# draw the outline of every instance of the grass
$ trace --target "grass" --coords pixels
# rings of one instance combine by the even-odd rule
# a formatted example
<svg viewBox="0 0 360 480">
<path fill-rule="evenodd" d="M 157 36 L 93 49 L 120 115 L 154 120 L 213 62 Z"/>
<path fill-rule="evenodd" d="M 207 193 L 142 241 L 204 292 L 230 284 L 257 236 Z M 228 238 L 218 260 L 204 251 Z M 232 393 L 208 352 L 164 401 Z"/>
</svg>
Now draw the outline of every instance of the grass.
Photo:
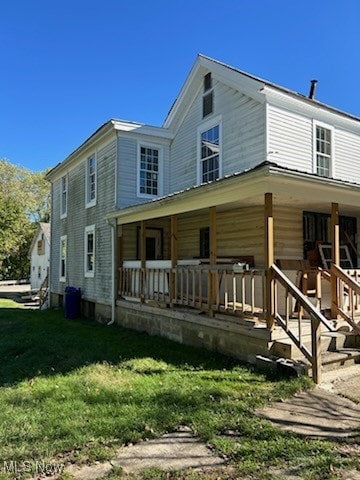
<svg viewBox="0 0 360 480">
<path fill-rule="evenodd" d="M 290 433 L 280 432 L 253 414 L 255 408 L 283 398 L 309 386 L 308 379 L 280 379 L 268 378 L 233 360 L 207 351 L 179 345 L 169 341 L 113 326 L 106 327 L 86 320 L 66 320 L 60 311 L 33 311 L 19 308 L 12 302 L 0 299 L 0 399 L 1 411 L 0 434 L 0 461 L 24 461 L 91 462 L 111 459 L 117 446 L 157 436 L 186 424 L 228 459 L 232 471 L 208 473 L 200 478 L 240 478 L 235 475 L 251 475 L 255 478 L 278 478 L 269 476 L 271 469 L 286 468 L 303 470 L 308 478 L 331 478 L 337 468 L 360 467 L 359 460 L 338 451 L 340 444 L 304 439 Z M 198 479 L 196 472 L 164 474 L 158 470 L 144 473 L 141 478 L 158 479 L 166 478 L 183 479 Z M 13 477 L 4 472 L 0 474 L 1 480 Z"/>
</svg>

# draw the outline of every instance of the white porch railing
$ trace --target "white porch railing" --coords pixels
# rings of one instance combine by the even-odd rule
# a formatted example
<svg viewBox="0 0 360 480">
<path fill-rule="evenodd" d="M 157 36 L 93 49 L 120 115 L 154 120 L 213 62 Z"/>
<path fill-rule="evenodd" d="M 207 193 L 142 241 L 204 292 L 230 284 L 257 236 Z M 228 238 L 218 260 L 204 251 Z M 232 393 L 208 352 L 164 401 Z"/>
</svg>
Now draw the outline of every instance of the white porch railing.
<svg viewBox="0 0 360 480">
<path fill-rule="evenodd" d="M 264 309 L 264 270 L 241 270 L 231 265 L 216 265 L 212 266 L 204 265 L 178 266 L 174 268 L 159 268 L 123 267 L 119 268 L 118 289 L 119 296 L 143 300 L 152 300 L 169 304 L 187 306 L 197 309 L 246 315 L 255 315 L 262 316 Z"/>
</svg>

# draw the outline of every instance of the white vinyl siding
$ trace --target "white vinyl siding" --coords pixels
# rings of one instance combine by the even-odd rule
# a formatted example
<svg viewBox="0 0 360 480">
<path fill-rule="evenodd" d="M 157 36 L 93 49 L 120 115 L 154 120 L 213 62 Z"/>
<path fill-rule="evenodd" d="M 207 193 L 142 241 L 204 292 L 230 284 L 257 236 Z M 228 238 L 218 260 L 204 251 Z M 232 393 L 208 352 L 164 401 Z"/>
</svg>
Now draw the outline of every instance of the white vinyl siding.
<svg viewBox="0 0 360 480">
<path fill-rule="evenodd" d="M 65 235 L 60 237 L 60 260 L 59 267 L 60 265 L 59 274 L 59 279 L 62 283 L 66 281 L 67 267 L 67 236 Z"/>
<path fill-rule="evenodd" d="M 60 203 L 61 205 L 60 210 L 61 214 L 60 217 L 61 219 L 66 218 L 67 214 L 68 191 L 68 180 L 67 175 L 66 175 L 61 178 L 61 198 Z"/>
<path fill-rule="evenodd" d="M 86 165 L 86 208 L 96 205 L 97 183 L 97 165 L 96 156 L 97 155 L 93 154 L 87 158 Z"/>
<path fill-rule="evenodd" d="M 302 171 L 313 172 L 313 125 L 311 119 L 270 105 L 268 105 L 268 112 L 267 116 L 268 122 L 268 143 L 267 160 L 274 162 L 282 166 Z"/>
<path fill-rule="evenodd" d="M 84 243 L 84 271 L 85 277 L 94 277 L 95 267 L 95 225 L 90 225 L 85 228 Z"/>
<path fill-rule="evenodd" d="M 343 129 L 334 129 L 333 135 L 334 143 L 336 147 L 336 177 L 341 179 L 348 180 L 353 182 L 360 183 L 360 131 L 358 136 L 352 132 L 341 130 Z"/>
<path fill-rule="evenodd" d="M 221 116 L 222 158 L 221 176 L 229 175 L 235 172 L 241 172 L 264 161 L 265 143 L 265 106 L 220 82 L 213 76 L 213 88 L 216 101 L 214 105 L 214 113 L 205 119 L 214 123 L 213 115 Z M 199 170 L 199 139 L 198 128 L 205 124 L 202 114 L 203 88 L 202 84 L 200 89 L 177 131 L 171 147 L 170 182 L 170 191 L 177 191 L 188 188 L 198 183 L 200 179 Z"/>
</svg>

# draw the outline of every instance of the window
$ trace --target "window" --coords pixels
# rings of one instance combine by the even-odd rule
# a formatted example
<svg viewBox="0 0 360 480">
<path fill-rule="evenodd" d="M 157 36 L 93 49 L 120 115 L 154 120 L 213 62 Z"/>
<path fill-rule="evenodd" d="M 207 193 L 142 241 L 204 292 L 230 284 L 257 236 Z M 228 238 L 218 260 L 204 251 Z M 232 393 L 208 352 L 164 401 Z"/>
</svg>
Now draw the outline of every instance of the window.
<svg viewBox="0 0 360 480">
<path fill-rule="evenodd" d="M 204 76 L 204 92 L 206 92 L 212 88 L 212 82 L 211 71 Z"/>
<path fill-rule="evenodd" d="M 41 279 L 41 266 L 38 266 L 38 279 Z"/>
<path fill-rule="evenodd" d="M 161 152 L 159 148 L 155 148 L 148 146 L 140 146 L 139 157 L 139 183 L 138 194 L 141 196 L 156 196 L 161 194 L 160 176 L 161 174 L 160 156 Z"/>
<path fill-rule="evenodd" d="M 210 254 L 210 229 L 209 227 L 205 227 L 200 229 L 200 258 L 209 258 Z"/>
<path fill-rule="evenodd" d="M 213 113 L 213 100 L 212 79 L 210 71 L 209 73 L 204 76 L 204 85 L 203 106 L 203 118 L 212 113 Z"/>
<path fill-rule="evenodd" d="M 220 125 L 216 125 L 204 131 L 200 131 L 200 170 L 199 181 L 203 183 L 215 180 L 220 177 Z"/>
<path fill-rule="evenodd" d="M 62 236 L 60 239 L 60 281 L 65 281 L 66 279 L 66 267 L 67 247 L 67 236 Z"/>
<path fill-rule="evenodd" d="M 95 225 L 85 227 L 85 257 L 84 261 L 85 269 L 85 277 L 93 277 L 95 269 Z"/>
<path fill-rule="evenodd" d="M 61 205 L 60 218 L 65 218 L 67 215 L 67 193 L 68 185 L 67 176 L 63 176 L 61 179 Z"/>
<path fill-rule="evenodd" d="M 316 172 L 319 176 L 326 177 L 330 177 L 332 174 L 331 168 L 332 152 L 332 139 L 331 130 L 322 126 L 316 125 Z"/>
<path fill-rule="evenodd" d="M 213 111 L 213 93 L 212 91 L 206 95 L 203 96 L 203 117 L 204 117 L 212 113 Z"/>
<path fill-rule="evenodd" d="M 95 154 L 87 158 L 87 171 L 86 194 L 86 207 L 90 207 L 96 204 L 96 158 Z"/>
</svg>

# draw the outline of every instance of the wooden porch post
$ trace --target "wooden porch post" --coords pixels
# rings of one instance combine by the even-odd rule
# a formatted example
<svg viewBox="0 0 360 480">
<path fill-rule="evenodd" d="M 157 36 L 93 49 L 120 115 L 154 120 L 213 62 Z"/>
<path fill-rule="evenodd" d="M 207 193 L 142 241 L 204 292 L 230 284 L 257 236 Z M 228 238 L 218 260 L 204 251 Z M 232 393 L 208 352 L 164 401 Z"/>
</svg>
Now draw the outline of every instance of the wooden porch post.
<svg viewBox="0 0 360 480">
<path fill-rule="evenodd" d="M 209 259 L 210 263 L 210 267 L 217 264 L 217 237 L 216 208 L 215 206 L 210 208 L 210 257 Z M 214 316 L 214 312 L 211 307 L 216 301 L 217 288 L 216 281 L 216 275 L 210 273 L 210 297 L 209 295 L 210 301 L 209 310 L 210 316 Z"/>
<path fill-rule="evenodd" d="M 173 214 L 175 215 L 171 215 L 171 267 L 173 271 L 177 265 L 178 255 L 178 246 L 177 241 L 178 237 L 177 222 L 177 215 Z M 176 272 L 171 272 L 170 279 L 170 305 L 173 306 L 173 302 L 176 298 L 177 294 L 175 286 L 176 286 L 176 280 L 175 282 Z"/>
<path fill-rule="evenodd" d="M 119 274 L 120 268 L 122 268 L 123 260 L 123 233 L 122 231 L 123 227 L 121 224 L 120 226 L 116 228 L 116 238 L 117 240 L 115 256 L 116 258 L 116 266 L 117 274 L 115 278 L 117 279 L 117 283 L 116 288 L 117 296 L 121 294 L 120 293 L 122 289 L 122 278 Z"/>
<path fill-rule="evenodd" d="M 146 252 L 146 232 L 145 221 L 141 221 L 140 248 L 140 253 L 141 265 L 139 281 L 140 283 L 140 297 L 141 303 L 145 303 L 145 282 Z"/>
<path fill-rule="evenodd" d="M 266 280 L 265 295 L 266 317 L 267 327 L 272 330 L 274 327 L 274 285 L 272 273 L 270 268 L 274 262 L 274 238 L 273 215 L 273 197 L 272 193 L 265 193 L 265 206 L 264 210 L 265 224 L 265 272 Z"/>
<path fill-rule="evenodd" d="M 331 210 L 331 231 L 332 253 L 332 263 L 338 266 L 340 265 L 340 247 L 339 224 L 339 207 L 338 203 L 332 203 Z M 331 275 L 331 316 L 334 320 L 338 317 L 336 307 L 338 307 L 338 284 L 335 275 Z"/>
</svg>

